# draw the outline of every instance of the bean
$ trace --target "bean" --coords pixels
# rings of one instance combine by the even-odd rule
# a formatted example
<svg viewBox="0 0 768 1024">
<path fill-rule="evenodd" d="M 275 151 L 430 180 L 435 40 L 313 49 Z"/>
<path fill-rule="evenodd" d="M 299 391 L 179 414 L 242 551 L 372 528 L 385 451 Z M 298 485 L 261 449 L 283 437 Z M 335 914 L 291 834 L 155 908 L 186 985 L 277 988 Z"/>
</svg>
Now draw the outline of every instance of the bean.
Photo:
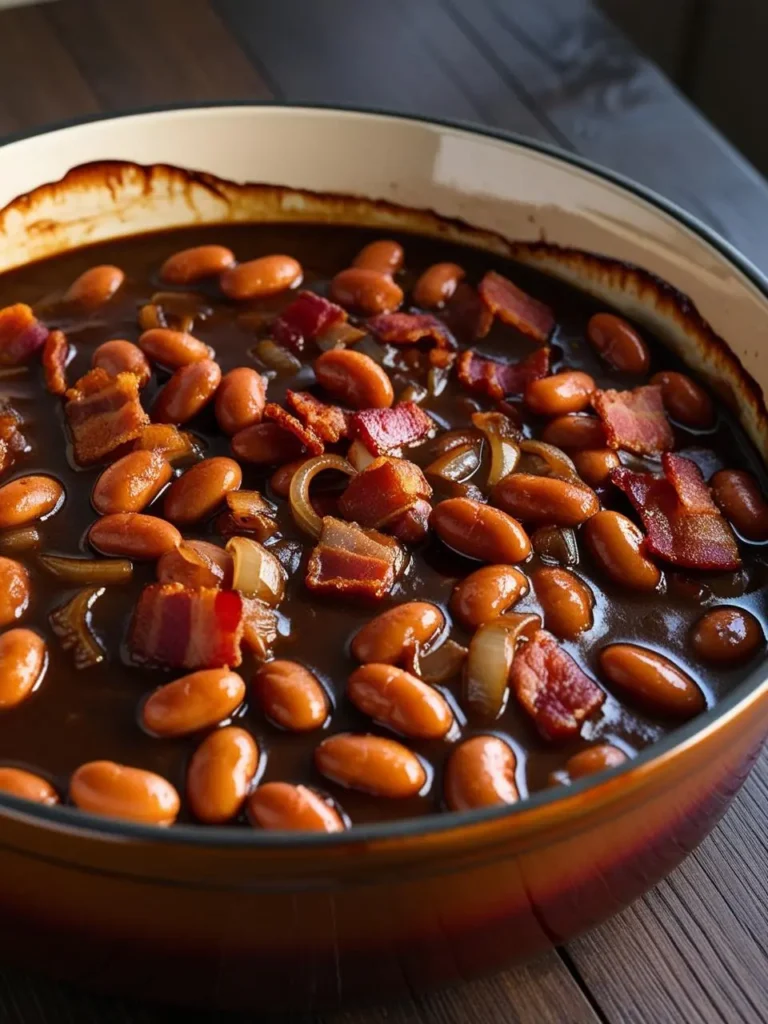
<svg viewBox="0 0 768 1024">
<path fill-rule="evenodd" d="M 490 565 L 480 568 L 463 579 L 454 589 L 450 603 L 450 608 L 453 615 L 466 630 L 473 631 L 485 623 L 500 616 L 528 593 L 529 585 L 527 577 L 519 570 L 509 565 Z"/>
<path fill-rule="evenodd" d="M 237 462 L 226 457 L 213 457 L 197 463 L 173 482 L 165 497 L 164 504 L 164 512 L 166 517 L 178 525 L 187 526 L 211 515 L 223 501 L 227 493 L 239 489 L 242 482 L 242 471 Z"/>
<path fill-rule="evenodd" d="M 91 268 L 80 275 L 70 286 L 63 296 L 65 302 L 74 304 L 87 308 L 94 309 L 107 303 L 121 287 L 125 278 L 125 274 L 120 268 L 110 265 L 100 265 Z"/>
<path fill-rule="evenodd" d="M 565 765 L 564 773 L 567 781 L 573 781 L 615 767 L 626 762 L 627 756 L 622 749 L 609 744 L 596 744 L 581 751 L 569 758 Z M 552 781 L 559 781 L 554 777 Z"/>
<path fill-rule="evenodd" d="M 161 737 L 183 736 L 218 724 L 231 715 L 242 702 L 245 696 L 245 684 L 240 675 L 225 668 L 215 668 L 196 671 L 160 687 L 151 694 L 144 704 L 141 715 L 142 724 L 148 732 Z"/>
<path fill-rule="evenodd" d="M 493 489 L 491 499 L 504 510 L 524 522 L 553 524 L 560 526 L 577 526 L 598 512 L 600 507 L 598 498 L 594 491 L 585 485 L 557 478 L 523 473 L 513 473 L 503 478 Z"/>
<path fill-rule="evenodd" d="M 208 358 L 183 366 L 176 371 L 158 394 L 153 409 L 153 419 L 157 422 L 179 425 L 186 422 L 202 410 L 209 401 L 213 398 L 221 380 L 221 371 L 219 365 Z"/>
<path fill-rule="evenodd" d="M 161 518 L 139 513 L 113 513 L 104 516 L 93 523 L 88 534 L 89 543 L 102 554 L 129 558 L 139 560 L 154 560 L 177 548 L 182 539 L 178 529 Z"/>
<path fill-rule="evenodd" d="M 297 662 L 285 660 L 275 660 L 264 664 L 257 670 L 254 680 L 256 691 L 261 705 L 267 717 L 286 730 L 293 732 L 305 732 L 319 728 L 327 721 L 330 711 L 330 702 L 322 684 L 312 672 Z"/>
<path fill-rule="evenodd" d="M 610 313 L 600 313 L 592 316 L 587 325 L 587 337 L 594 348 L 610 365 L 620 371 L 637 374 L 647 373 L 650 363 L 650 354 L 646 344 L 634 328 L 625 319 Z"/>
<path fill-rule="evenodd" d="M 140 823 L 167 826 L 174 822 L 179 812 L 180 800 L 175 788 L 166 780 L 155 773 L 106 761 L 94 761 L 81 765 L 73 774 L 70 781 L 70 798 L 78 808 L 91 813 L 135 821 Z"/>
<path fill-rule="evenodd" d="M 599 449 L 582 449 L 574 451 L 571 457 L 581 478 L 592 488 L 606 486 L 610 480 L 610 475 L 613 470 L 620 467 L 621 463 L 618 455 L 614 450 L 607 448 Z"/>
<path fill-rule="evenodd" d="M 271 782 L 257 787 L 247 800 L 248 816 L 253 825 L 266 829 L 285 831 L 327 832 L 329 833 L 343 831 L 345 826 L 340 814 L 316 793 L 306 786 L 277 782 Z"/>
<path fill-rule="evenodd" d="M 8 625 L 20 618 L 29 605 L 30 593 L 29 575 L 26 569 L 21 563 L 6 557 L 0 557 L 0 628 Z"/>
<path fill-rule="evenodd" d="M 41 682 L 47 665 L 47 651 L 46 644 L 40 636 L 31 630 L 23 628 L 14 628 L 0 635 L 0 709 L 14 708 L 28 698 Z"/>
<path fill-rule="evenodd" d="M 275 423 L 271 422 L 262 422 L 240 431 L 232 437 L 231 444 L 233 453 L 242 461 L 259 465 L 273 465 L 297 459 L 304 449 L 298 438 Z"/>
<path fill-rule="evenodd" d="M 121 339 L 115 339 L 103 343 L 95 349 L 92 359 L 92 367 L 103 369 L 112 376 L 116 376 L 122 372 L 131 372 L 139 379 L 139 387 L 144 387 L 151 377 L 151 369 L 144 354 L 138 346 L 129 341 Z"/>
<path fill-rule="evenodd" d="M 184 331 L 161 327 L 144 331 L 139 338 L 138 344 L 141 350 L 153 360 L 173 370 L 198 362 L 210 359 L 211 351 L 208 345 Z"/>
<path fill-rule="evenodd" d="M 238 727 L 230 726 L 214 730 L 197 748 L 191 758 L 187 774 L 186 794 L 191 811 L 197 819 L 208 824 L 221 824 L 229 821 L 237 815 L 244 803 L 258 766 L 259 752 L 256 744 L 248 732 Z"/>
<path fill-rule="evenodd" d="M 287 255 L 268 255 L 234 266 L 224 271 L 220 278 L 220 286 L 222 291 L 229 299 L 244 300 L 268 297 L 298 286 L 301 282 L 304 273 L 299 262 Z"/>
<path fill-rule="evenodd" d="M 161 266 L 159 275 L 162 281 L 176 285 L 185 285 L 197 282 L 203 278 L 221 274 L 235 264 L 235 257 L 231 250 L 221 245 L 209 244 L 180 250 L 167 258 Z"/>
<path fill-rule="evenodd" d="M 745 538 L 752 541 L 768 541 L 768 504 L 755 478 L 748 471 L 727 469 L 715 473 L 710 482 L 714 500 L 735 529 Z"/>
<path fill-rule="evenodd" d="M 25 526 L 57 511 L 64 499 L 64 489 L 60 482 L 49 476 L 39 475 L 28 475 L 16 479 L 0 487 L 0 529 Z"/>
<path fill-rule="evenodd" d="M 404 252 L 402 246 L 394 240 L 383 239 L 368 244 L 359 252 L 353 261 L 352 267 L 376 271 L 382 274 L 393 276 L 402 268 L 404 261 Z"/>
<path fill-rule="evenodd" d="M 324 740 L 315 750 L 315 763 L 318 770 L 325 776 L 342 785 L 378 796 L 390 798 L 405 798 L 415 796 L 424 786 L 427 780 L 426 771 L 416 755 L 403 745 L 393 740 L 377 736 L 345 733 L 332 736 Z"/>
<path fill-rule="evenodd" d="M 233 435 L 261 421 L 266 399 L 266 380 L 254 369 L 247 367 L 237 367 L 226 374 L 222 379 L 216 394 L 214 406 L 216 418 L 219 426 L 226 435 Z"/>
<path fill-rule="evenodd" d="M 590 588 L 573 573 L 566 569 L 549 567 L 536 570 L 531 576 L 531 582 L 544 614 L 544 626 L 558 638 L 566 640 L 575 640 L 578 636 L 592 627 L 594 598 Z"/>
<path fill-rule="evenodd" d="M 569 451 L 585 448 L 603 448 L 606 444 L 606 436 L 604 428 L 598 417 L 572 413 L 557 417 L 549 422 L 542 431 L 541 440 L 556 447 Z"/>
<path fill-rule="evenodd" d="M 454 721 L 454 716 L 446 700 L 438 691 L 407 671 L 389 664 L 368 663 L 351 673 L 348 681 L 347 694 L 351 702 L 363 713 L 370 716 L 376 721 L 408 737 L 419 739 L 442 739 L 450 730 Z"/>
<path fill-rule="evenodd" d="M 529 409 L 538 415 L 555 416 L 581 412 L 589 406 L 591 396 L 596 388 L 594 378 L 580 371 L 566 371 L 561 373 L 531 381 L 526 388 L 524 398 L 525 402 Z"/>
<path fill-rule="evenodd" d="M 419 277 L 413 289 L 412 296 L 415 305 L 425 308 L 440 308 L 452 298 L 460 281 L 465 277 L 464 269 L 453 263 L 439 263 L 431 266 Z"/>
<path fill-rule="evenodd" d="M 59 803 L 59 797 L 52 785 L 46 779 L 27 771 L 10 767 L 0 767 L 0 791 L 37 803 L 51 806 Z"/>
<path fill-rule="evenodd" d="M 222 548 L 210 542 L 199 540 L 185 540 L 177 547 L 162 555 L 157 564 L 157 578 L 162 583 L 179 583 L 193 589 L 204 587 L 227 588 L 231 587 L 233 572 L 233 563 L 232 556 Z"/>
<path fill-rule="evenodd" d="M 334 397 L 344 404 L 356 409 L 375 408 L 388 408 L 393 404 L 394 394 L 391 382 L 385 371 L 372 359 L 363 353 L 345 349 L 337 349 L 325 352 L 315 360 L 314 369 L 318 383 Z"/>
<path fill-rule="evenodd" d="M 467 557 L 491 563 L 516 563 L 528 557 L 531 549 L 528 535 L 518 521 L 502 511 L 468 498 L 452 498 L 441 502 L 433 509 L 430 523 L 440 538 L 448 547 Z"/>
<path fill-rule="evenodd" d="M 716 665 L 727 666 L 750 660 L 765 643 L 765 638 L 762 627 L 756 617 L 746 610 L 734 607 L 720 607 L 707 612 L 695 624 L 691 633 L 691 643 L 695 652 L 703 661 Z"/>
<path fill-rule="evenodd" d="M 423 652 L 445 627 L 445 616 L 437 606 L 426 602 L 411 601 L 396 606 L 377 615 L 359 630 L 351 641 L 351 653 L 360 663 L 376 662 L 396 665 L 404 655 Z"/>
<path fill-rule="evenodd" d="M 387 275 L 372 269 L 354 267 L 339 272 L 331 281 L 329 293 L 332 300 L 346 307 L 352 308 L 368 315 L 393 312 L 403 303 L 403 293 L 400 287 Z"/>
<path fill-rule="evenodd" d="M 668 717 L 686 719 L 698 714 L 706 708 L 705 698 L 698 686 L 687 674 L 668 659 L 654 651 L 632 644 L 616 643 L 603 648 L 599 655 L 600 668 L 607 680 L 625 695 L 652 713 Z"/>
<path fill-rule="evenodd" d="M 152 450 L 138 450 L 129 453 L 108 466 L 101 474 L 94 485 L 91 500 L 96 511 L 102 515 L 114 513 L 141 512 L 157 495 L 172 477 L 171 464 L 160 454 Z"/>
<path fill-rule="evenodd" d="M 712 401 L 706 392 L 688 376 L 674 371 L 662 371 L 651 377 L 651 384 L 662 386 L 662 400 L 667 413 L 675 420 L 687 427 L 704 430 L 713 427 L 715 419 L 715 411 Z"/>
<path fill-rule="evenodd" d="M 516 758 L 514 751 L 506 742 L 493 735 L 479 735 L 463 742 L 455 749 L 449 758 L 445 769 L 444 792 L 446 804 L 450 810 L 459 811 L 517 803 L 519 795 L 515 780 Z"/>
<path fill-rule="evenodd" d="M 275 471 L 270 478 L 269 484 L 271 489 L 276 496 L 285 499 L 289 498 L 291 481 L 295 472 L 309 459 L 305 458 L 299 458 L 286 463 Z"/>
<path fill-rule="evenodd" d="M 615 583 L 640 591 L 653 591 L 661 581 L 661 573 L 658 567 L 642 553 L 644 536 L 641 530 L 623 514 L 609 510 L 601 510 L 585 524 L 583 534 L 593 557 L 599 566 Z"/>
</svg>

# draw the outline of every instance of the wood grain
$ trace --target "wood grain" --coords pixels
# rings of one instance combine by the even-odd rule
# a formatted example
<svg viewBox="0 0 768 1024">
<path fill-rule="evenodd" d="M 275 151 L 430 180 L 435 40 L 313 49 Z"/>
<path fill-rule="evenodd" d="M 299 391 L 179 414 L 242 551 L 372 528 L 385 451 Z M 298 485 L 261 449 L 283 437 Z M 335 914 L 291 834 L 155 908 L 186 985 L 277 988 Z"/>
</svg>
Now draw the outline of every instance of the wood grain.
<svg viewBox="0 0 768 1024">
<path fill-rule="evenodd" d="M 394 0 L 376 4 L 350 0 L 209 0 L 62 0 L 47 7 L 0 12 L 0 132 L 13 132 L 84 114 L 168 103 L 257 98 L 353 103 L 480 122 L 559 144 L 641 180 L 712 224 L 768 271 L 768 185 L 585 0 Z M 765 755 L 719 829 L 668 880 L 617 918 L 556 953 L 497 977 L 396 1005 L 361 1012 L 292 1018 L 291 1024 L 422 1024 L 589 1022 L 767 1021 L 768 878 L 768 759 Z M 29 975 L 0 971 L 1 1024 L 244 1024 L 255 1017 L 176 1011 L 90 996 Z"/>
</svg>

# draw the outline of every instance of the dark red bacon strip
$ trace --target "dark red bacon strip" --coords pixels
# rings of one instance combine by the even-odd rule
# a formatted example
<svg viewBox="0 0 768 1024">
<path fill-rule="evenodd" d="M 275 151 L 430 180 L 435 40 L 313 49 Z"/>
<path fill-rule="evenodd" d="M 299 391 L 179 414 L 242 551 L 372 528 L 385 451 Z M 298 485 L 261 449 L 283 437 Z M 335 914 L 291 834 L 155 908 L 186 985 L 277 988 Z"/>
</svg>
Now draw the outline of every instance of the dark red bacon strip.
<svg viewBox="0 0 768 1024">
<path fill-rule="evenodd" d="M 343 308 L 310 291 L 301 291 L 296 298 L 275 320 L 272 325 L 272 335 L 275 341 L 298 352 L 303 349 L 305 342 L 314 340 L 334 324 L 347 320 L 347 313 Z"/>
<path fill-rule="evenodd" d="M 306 449 L 310 455 L 318 455 L 323 453 L 325 447 L 323 441 L 313 429 L 303 423 L 280 406 L 275 403 L 266 403 L 263 415 L 265 420 L 275 422 L 284 430 L 295 436 Z"/>
<path fill-rule="evenodd" d="M 463 352 L 457 362 L 457 372 L 460 383 L 469 392 L 484 395 L 496 401 L 502 400 L 505 396 L 522 394 L 531 381 L 547 376 L 550 364 L 550 349 L 542 346 L 522 361 L 515 363 L 502 363 L 485 357 L 470 349 Z"/>
<path fill-rule="evenodd" d="M 542 343 L 548 340 L 555 326 L 556 320 L 553 312 L 550 307 L 528 295 L 509 280 L 494 271 L 489 271 L 483 278 L 478 288 L 479 293 L 489 310 L 502 321 L 513 326 L 526 335 Z"/>
<path fill-rule="evenodd" d="M 125 443 L 136 440 L 150 421 L 140 402 L 138 378 L 134 374 L 123 372 L 112 378 L 104 369 L 98 368 L 88 373 L 66 392 L 67 402 L 65 410 L 72 437 L 75 459 L 80 465 L 86 465 L 103 459 Z"/>
<path fill-rule="evenodd" d="M 615 449 L 622 449 L 642 455 L 657 455 L 672 448 L 674 444 L 674 435 L 662 403 L 662 387 L 655 385 L 646 385 L 630 391 L 598 390 L 592 397 L 592 404 L 604 424 L 608 446 Z"/>
<path fill-rule="evenodd" d="M 606 693 L 579 666 L 563 648 L 554 636 L 545 630 L 537 630 L 528 642 L 518 649 L 513 659 L 510 680 L 511 686 L 523 708 L 533 719 L 538 730 L 546 740 L 563 741 L 578 735 L 583 721 L 601 707 Z"/>
<path fill-rule="evenodd" d="M 742 565 L 733 531 L 713 503 L 697 465 L 681 456 L 666 454 L 662 460 L 665 476 L 634 472 L 625 468 L 615 469 L 611 474 L 611 481 L 626 494 L 640 516 L 647 535 L 644 544 L 648 552 L 677 566 L 710 571 L 734 571 Z"/>
<path fill-rule="evenodd" d="M 368 320 L 366 325 L 382 342 L 399 345 L 415 343 L 426 338 L 433 340 L 438 348 L 455 348 L 456 345 L 445 324 L 431 314 L 414 314 L 396 312 L 381 314 Z"/>
<path fill-rule="evenodd" d="M 0 309 L 0 364 L 7 366 L 20 364 L 26 361 L 44 344 L 49 332 L 47 327 L 36 318 L 32 309 L 27 304 L 20 303 Z"/>
<path fill-rule="evenodd" d="M 43 346 L 42 359 L 46 389 L 54 395 L 64 395 L 67 389 L 66 372 L 66 367 L 69 354 L 69 345 L 63 331 L 55 330 L 50 332 Z"/>
<path fill-rule="evenodd" d="M 403 568 L 404 560 L 403 550 L 397 542 L 388 536 L 327 515 L 322 521 L 322 529 L 317 545 L 313 550 L 308 563 L 305 583 L 310 590 L 346 598 L 372 600 L 379 600 L 389 593 Z"/>
<path fill-rule="evenodd" d="M 286 390 L 286 401 L 300 419 L 326 443 L 337 443 L 341 438 L 349 437 L 349 414 L 337 406 L 327 404 L 308 392 L 298 392 Z"/>
<path fill-rule="evenodd" d="M 391 408 L 362 410 L 351 417 L 350 428 L 353 436 L 361 441 L 371 454 L 378 455 L 396 453 L 404 446 L 426 439 L 436 426 L 431 418 L 414 402 L 404 402 Z"/>
<path fill-rule="evenodd" d="M 189 589 L 178 583 L 165 584 L 157 583 L 144 587 L 135 611 L 128 644 L 136 661 L 162 664 L 174 668 L 191 670 L 239 665 L 241 661 L 240 645 L 244 628 L 242 599 L 236 591 L 209 588 Z"/>
<path fill-rule="evenodd" d="M 420 468 L 407 460 L 385 457 L 379 457 L 351 480 L 339 502 L 339 511 L 344 518 L 355 521 L 361 525 L 393 532 L 385 527 L 388 522 L 397 530 L 408 532 L 407 527 L 400 521 L 404 514 L 421 499 L 426 499 L 431 496 L 432 490 Z"/>
</svg>

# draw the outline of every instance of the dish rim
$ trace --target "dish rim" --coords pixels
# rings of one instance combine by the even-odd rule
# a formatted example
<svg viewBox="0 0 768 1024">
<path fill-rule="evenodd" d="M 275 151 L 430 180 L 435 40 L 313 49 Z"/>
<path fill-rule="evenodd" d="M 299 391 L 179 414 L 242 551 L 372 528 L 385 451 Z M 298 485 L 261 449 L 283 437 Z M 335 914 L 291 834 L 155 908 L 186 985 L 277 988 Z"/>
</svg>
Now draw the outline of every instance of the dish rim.
<svg viewBox="0 0 768 1024">
<path fill-rule="evenodd" d="M 573 804 L 573 816 L 583 810 L 584 795 L 620 778 L 639 777 L 663 769 L 663 763 L 715 732 L 768 690 L 768 655 L 733 691 L 709 710 L 676 729 L 627 762 L 564 787 L 550 787 L 515 804 L 457 812 L 444 812 L 380 823 L 357 825 L 342 833 L 299 833 L 180 823 L 167 828 L 96 815 L 65 804 L 45 806 L 0 792 L 0 819 L 8 810 L 13 817 L 97 838 L 149 841 L 157 844 L 201 847 L 289 849 L 340 848 L 352 845 L 414 839 L 494 823 L 558 804 Z M 751 281 L 768 303 L 768 277 L 716 231 L 672 200 L 667 199 L 654 190 L 583 156 L 515 132 L 463 120 L 403 113 L 383 107 L 321 102 L 286 103 L 278 100 L 236 100 L 164 104 L 67 119 L 30 130 L 13 133 L 0 139 L 0 148 L 29 139 L 96 122 L 116 121 L 149 115 L 207 109 L 276 108 L 288 111 L 320 111 L 378 117 L 452 129 L 513 144 L 576 167 L 621 188 L 672 217 L 713 247 Z"/>
</svg>

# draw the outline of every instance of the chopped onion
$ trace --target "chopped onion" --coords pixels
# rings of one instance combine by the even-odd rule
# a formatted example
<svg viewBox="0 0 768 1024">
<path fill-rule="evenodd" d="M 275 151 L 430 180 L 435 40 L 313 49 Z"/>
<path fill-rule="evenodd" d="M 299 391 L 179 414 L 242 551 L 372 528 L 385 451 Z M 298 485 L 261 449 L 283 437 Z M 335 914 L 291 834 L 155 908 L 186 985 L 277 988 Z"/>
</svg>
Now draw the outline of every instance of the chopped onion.
<svg viewBox="0 0 768 1024">
<path fill-rule="evenodd" d="M 418 404 L 425 400 L 428 396 L 428 390 L 422 384 L 412 383 L 405 388 L 399 396 L 398 401 L 400 403 L 410 402 Z"/>
<path fill-rule="evenodd" d="M 421 658 L 419 674 L 423 681 L 431 685 L 442 683 L 459 674 L 466 660 L 468 652 L 466 648 L 449 638 L 435 650 Z"/>
<path fill-rule="evenodd" d="M 499 412 L 473 413 L 472 422 L 484 435 L 490 447 L 491 460 L 487 483 L 489 489 L 515 469 L 520 457 L 520 435 L 506 416 Z"/>
<path fill-rule="evenodd" d="M 449 369 L 441 367 L 431 367 L 427 376 L 427 388 L 430 397 L 438 397 L 444 391 L 449 379 Z"/>
<path fill-rule="evenodd" d="M 338 455 L 326 453 L 307 460 L 296 470 L 291 479 L 289 495 L 292 514 L 298 527 L 315 538 L 319 537 L 322 527 L 322 519 L 312 507 L 309 494 L 310 484 L 317 474 L 326 470 L 336 470 L 351 476 L 356 475 L 357 471 L 351 463 Z"/>
<path fill-rule="evenodd" d="M 258 341 L 253 350 L 259 359 L 270 369 L 282 374 L 296 374 L 301 368 L 301 361 L 285 348 L 269 337 Z"/>
<path fill-rule="evenodd" d="M 533 440 L 523 440 L 520 444 L 520 450 L 524 457 L 525 470 L 521 465 L 518 470 L 539 475 L 551 476 L 575 482 L 582 483 L 581 479 L 573 462 L 567 454 L 559 448 L 541 441 Z"/>
<path fill-rule="evenodd" d="M 259 660 L 264 660 L 277 636 L 277 613 L 265 603 L 255 598 L 243 598 L 243 615 L 244 629 L 242 642 Z"/>
<path fill-rule="evenodd" d="M 40 546 L 40 536 L 38 531 L 33 525 L 6 530 L 0 534 L 0 553 L 7 555 L 17 554 L 34 550 Z"/>
<path fill-rule="evenodd" d="M 375 460 L 376 456 L 371 454 L 360 439 L 356 439 L 351 444 L 347 452 L 347 460 L 358 472 L 363 470 Z"/>
<path fill-rule="evenodd" d="M 38 557 L 39 564 L 60 581 L 79 585 L 88 584 L 99 586 L 126 582 L 132 578 L 133 564 L 129 559 L 88 559 L 48 555 L 42 555 Z"/>
<path fill-rule="evenodd" d="M 466 480 L 474 474 L 479 467 L 481 454 L 482 442 L 477 440 L 472 443 L 461 445 L 452 449 L 440 456 L 425 469 L 426 475 L 433 475 L 452 482 L 461 482 Z"/>
<path fill-rule="evenodd" d="M 546 562 L 569 566 L 577 565 L 579 561 L 579 552 L 575 532 L 570 528 L 564 528 L 553 526 L 542 526 L 535 530 L 531 537 L 531 541 L 534 551 Z"/>
<path fill-rule="evenodd" d="M 49 618 L 53 631 L 59 638 L 64 650 L 73 650 L 76 669 L 88 668 L 101 662 L 105 656 L 104 649 L 92 630 L 90 619 L 91 610 L 95 602 L 104 592 L 104 587 L 82 590 L 68 602 L 50 613 Z"/>
<path fill-rule="evenodd" d="M 152 303 L 150 303 L 141 307 L 138 314 L 138 322 L 142 331 L 146 331 L 151 329 L 164 328 L 169 327 L 160 307 Z"/>
<path fill-rule="evenodd" d="M 540 617 L 531 613 L 508 613 L 486 623 L 477 630 L 470 643 L 464 674 L 464 690 L 466 707 L 470 712 L 487 719 L 494 719 L 500 714 L 504 705 L 509 677 L 517 641 L 524 632 L 541 626 Z"/>
<path fill-rule="evenodd" d="M 286 574 L 279 560 L 260 543 L 250 538 L 238 536 L 230 539 L 225 550 L 233 557 L 233 588 L 246 598 L 259 598 L 272 608 L 280 603 L 284 595 Z"/>
<path fill-rule="evenodd" d="M 333 325 L 326 331 L 315 339 L 315 344 L 323 351 L 354 345 L 366 336 L 366 332 L 345 321 Z"/>
</svg>

